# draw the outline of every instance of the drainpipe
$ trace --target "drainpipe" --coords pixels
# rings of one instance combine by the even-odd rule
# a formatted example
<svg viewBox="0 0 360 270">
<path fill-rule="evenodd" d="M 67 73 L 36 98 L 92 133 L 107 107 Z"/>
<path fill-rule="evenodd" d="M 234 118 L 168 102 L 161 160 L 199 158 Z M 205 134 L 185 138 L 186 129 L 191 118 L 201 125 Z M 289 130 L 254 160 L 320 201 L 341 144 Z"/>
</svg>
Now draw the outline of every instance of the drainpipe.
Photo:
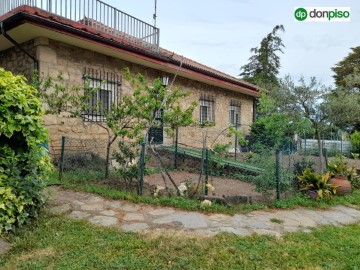
<svg viewBox="0 0 360 270">
<path fill-rule="evenodd" d="M 11 37 L 6 33 L 4 28 L 3 21 L 0 21 L 0 24 L 1 34 L 8 40 L 18 48 L 24 53 L 32 59 L 34 63 L 34 69 L 37 70 L 38 70 L 39 64 L 38 60 L 32 55 L 27 51 L 18 43 Z"/>
</svg>

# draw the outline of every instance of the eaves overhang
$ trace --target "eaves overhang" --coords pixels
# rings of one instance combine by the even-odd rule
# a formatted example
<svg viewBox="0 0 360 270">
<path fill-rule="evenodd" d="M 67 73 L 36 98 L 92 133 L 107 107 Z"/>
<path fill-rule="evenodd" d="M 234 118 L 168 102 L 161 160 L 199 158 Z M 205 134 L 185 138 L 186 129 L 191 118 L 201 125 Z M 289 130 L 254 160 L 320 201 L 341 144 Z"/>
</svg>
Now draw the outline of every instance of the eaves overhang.
<svg viewBox="0 0 360 270">
<path fill-rule="evenodd" d="M 259 88 L 256 86 L 235 78 L 232 79 L 229 75 L 223 74 L 212 70 L 189 64 L 186 57 L 184 62 L 180 57 L 174 59 L 166 55 L 148 50 L 122 39 L 117 38 L 105 33 L 100 32 L 73 21 L 44 11 L 37 8 L 22 6 L 0 17 L 5 30 L 15 39 L 20 43 L 42 36 L 86 49 L 98 52 L 110 56 L 121 59 L 172 74 L 177 74 L 183 77 L 255 97 L 259 97 Z M 0 52 L 12 46 L 1 34 L 0 37 Z"/>
</svg>

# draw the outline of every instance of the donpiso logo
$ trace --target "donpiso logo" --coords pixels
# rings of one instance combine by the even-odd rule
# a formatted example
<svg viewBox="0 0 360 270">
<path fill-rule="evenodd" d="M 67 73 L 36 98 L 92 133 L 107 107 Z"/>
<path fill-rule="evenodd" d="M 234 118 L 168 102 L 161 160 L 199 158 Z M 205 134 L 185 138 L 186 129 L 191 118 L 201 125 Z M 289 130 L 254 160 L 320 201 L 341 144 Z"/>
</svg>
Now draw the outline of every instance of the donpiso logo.
<svg viewBox="0 0 360 270">
<path fill-rule="evenodd" d="M 310 22 L 341 22 L 350 21 L 350 16 L 351 14 L 350 7 L 296 7 L 294 10 L 294 20 L 299 22 L 303 21 Z"/>
</svg>

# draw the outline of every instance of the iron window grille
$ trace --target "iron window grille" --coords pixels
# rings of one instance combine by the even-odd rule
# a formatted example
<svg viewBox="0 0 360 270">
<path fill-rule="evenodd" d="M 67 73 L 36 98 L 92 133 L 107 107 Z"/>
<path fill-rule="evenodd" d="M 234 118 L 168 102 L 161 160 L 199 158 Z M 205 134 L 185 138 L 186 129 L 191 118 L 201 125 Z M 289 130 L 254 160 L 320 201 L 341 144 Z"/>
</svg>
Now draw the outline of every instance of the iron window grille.
<svg viewBox="0 0 360 270">
<path fill-rule="evenodd" d="M 86 110 L 83 114 L 85 121 L 106 121 L 106 115 L 112 108 L 118 104 L 120 99 L 121 83 L 121 76 L 114 73 L 91 69 L 89 68 L 85 69 L 84 76 L 85 83 L 88 86 L 89 90 L 93 90 L 88 97 L 87 103 Z"/>
<path fill-rule="evenodd" d="M 210 96 L 204 95 L 200 98 L 199 104 L 200 102 L 200 117 L 199 121 L 201 124 L 207 122 L 215 122 L 215 113 L 214 98 Z"/>
<path fill-rule="evenodd" d="M 240 102 L 236 100 L 231 100 L 229 110 L 229 121 L 230 125 L 235 126 L 239 126 L 241 122 L 241 117 L 240 108 L 241 110 Z"/>
</svg>

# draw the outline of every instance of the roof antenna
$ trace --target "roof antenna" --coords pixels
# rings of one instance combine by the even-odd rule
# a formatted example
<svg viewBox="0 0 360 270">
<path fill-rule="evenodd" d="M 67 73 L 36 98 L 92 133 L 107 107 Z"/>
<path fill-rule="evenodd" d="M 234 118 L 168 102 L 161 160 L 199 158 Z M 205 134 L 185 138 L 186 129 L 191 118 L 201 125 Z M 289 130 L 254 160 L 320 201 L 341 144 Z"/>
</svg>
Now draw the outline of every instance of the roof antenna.
<svg viewBox="0 0 360 270">
<path fill-rule="evenodd" d="M 157 0 L 155 0 L 155 11 L 153 15 L 154 23 L 154 27 L 156 27 L 156 23 L 157 13 Z"/>
</svg>

